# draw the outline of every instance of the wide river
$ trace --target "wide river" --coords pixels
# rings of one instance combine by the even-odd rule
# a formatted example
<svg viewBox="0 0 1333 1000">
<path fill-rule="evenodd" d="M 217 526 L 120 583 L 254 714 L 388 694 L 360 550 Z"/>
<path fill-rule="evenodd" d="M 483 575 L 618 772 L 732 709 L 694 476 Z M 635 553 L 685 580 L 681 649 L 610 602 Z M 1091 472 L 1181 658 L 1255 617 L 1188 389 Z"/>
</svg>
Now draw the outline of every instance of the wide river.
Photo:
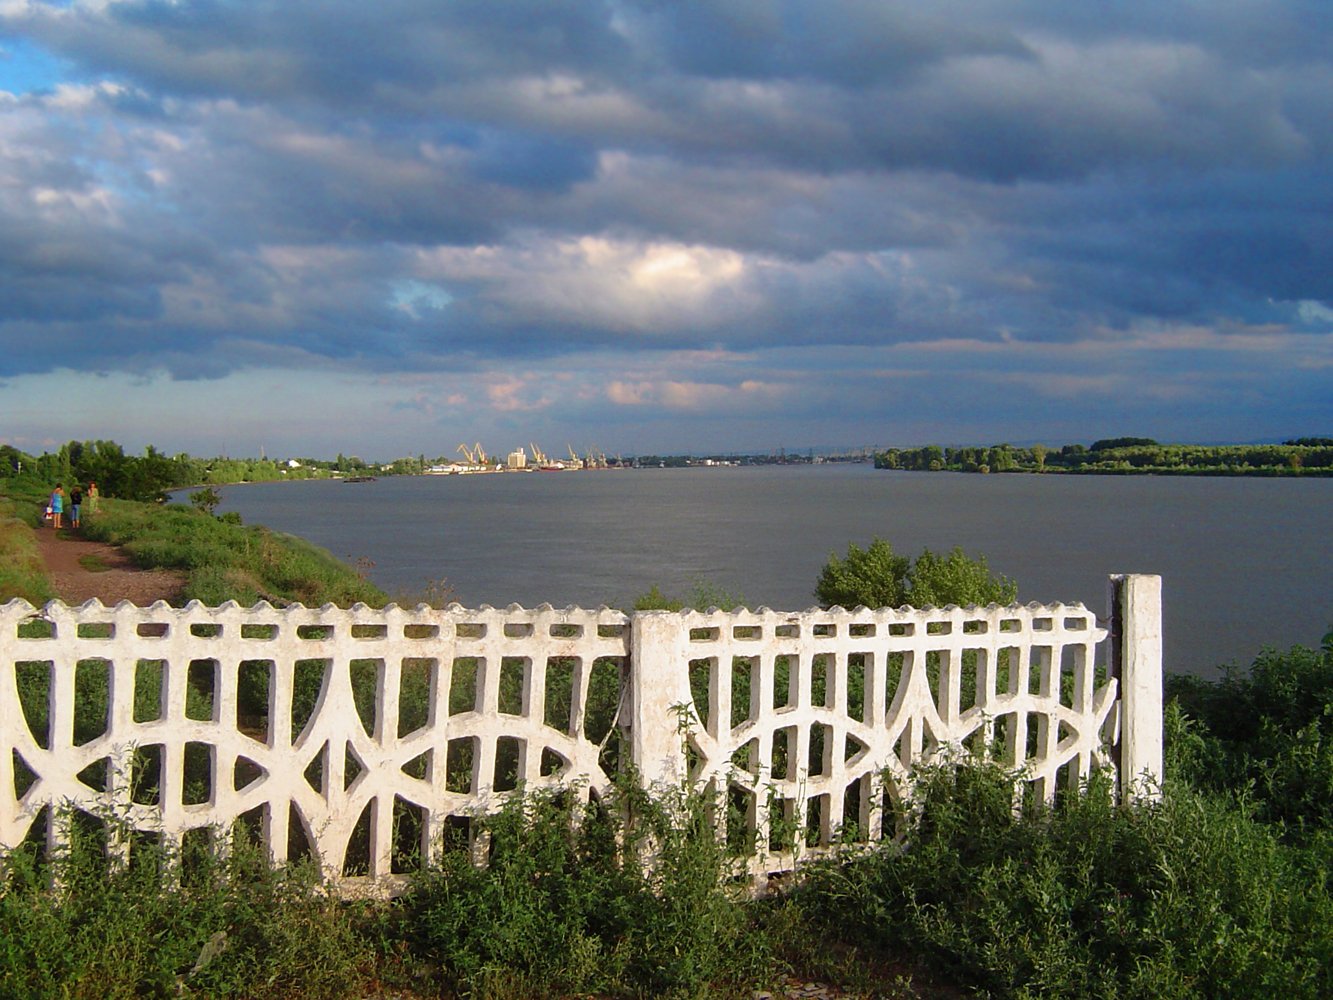
<svg viewBox="0 0 1333 1000">
<path fill-rule="evenodd" d="M 362 484 L 318 481 L 226 487 L 220 511 L 237 510 L 247 522 L 303 536 L 349 562 L 361 561 L 371 579 L 404 604 L 413 604 L 433 585 L 444 583 L 464 606 L 536 604 L 627 607 L 653 585 L 684 598 L 701 580 L 742 598 L 748 606 L 794 611 L 812 606 L 815 581 L 830 553 L 883 536 L 903 555 L 960 546 L 1018 582 L 1021 602 L 1079 601 L 1104 614 L 1108 573 L 1154 573 L 1163 576 L 1166 670 L 1210 674 L 1222 663 L 1248 664 L 1262 646 L 1317 645 L 1333 618 L 1333 479 L 1275 479 L 932 474 L 878 471 L 867 465 L 828 464 L 390 478 Z"/>
</svg>

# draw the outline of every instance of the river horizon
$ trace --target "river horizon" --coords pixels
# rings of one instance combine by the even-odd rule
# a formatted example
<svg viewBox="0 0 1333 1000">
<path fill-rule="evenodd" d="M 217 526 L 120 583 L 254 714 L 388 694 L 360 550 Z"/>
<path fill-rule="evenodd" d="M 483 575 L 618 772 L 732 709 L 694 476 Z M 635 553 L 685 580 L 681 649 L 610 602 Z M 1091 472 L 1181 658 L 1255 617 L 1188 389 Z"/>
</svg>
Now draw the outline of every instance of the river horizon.
<svg viewBox="0 0 1333 1000">
<path fill-rule="evenodd" d="M 701 582 L 740 598 L 746 606 L 800 611 L 813 606 L 816 578 L 830 555 L 884 536 L 899 553 L 915 557 L 925 548 L 945 553 L 956 545 L 1018 583 L 1020 602 L 1079 602 L 1104 615 L 1108 574 L 1153 573 L 1163 576 L 1164 638 L 1167 671 L 1211 675 L 1224 663 L 1247 665 L 1263 646 L 1316 645 L 1333 620 L 1328 538 L 1333 538 L 1333 480 L 1139 476 L 987 475 L 878 471 L 868 465 L 832 463 L 816 465 L 616 470 L 555 473 L 390 477 L 364 483 L 318 480 L 223 486 L 220 512 L 237 511 L 247 523 L 299 535 L 353 564 L 402 604 L 447 591 L 463 606 L 629 606 L 653 585 L 682 598 Z"/>
</svg>

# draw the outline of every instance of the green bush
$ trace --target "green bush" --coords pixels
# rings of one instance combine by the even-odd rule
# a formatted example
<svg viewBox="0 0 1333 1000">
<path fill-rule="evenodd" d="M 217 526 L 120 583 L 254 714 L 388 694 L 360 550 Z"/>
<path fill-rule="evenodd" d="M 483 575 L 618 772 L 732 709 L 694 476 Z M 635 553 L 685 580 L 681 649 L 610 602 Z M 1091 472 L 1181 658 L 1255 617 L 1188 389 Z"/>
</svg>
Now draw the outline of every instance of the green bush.
<svg viewBox="0 0 1333 1000">
<path fill-rule="evenodd" d="M 972 558 L 956 547 L 946 556 L 940 556 L 926 548 L 914 563 L 906 556 L 897 555 L 888 541 L 876 537 L 865 550 L 851 543 L 844 559 L 833 553 L 821 571 L 815 590 L 816 599 L 824 606 L 882 608 L 944 606 L 951 604 L 959 606 L 1013 603 L 1017 596 L 1017 585 L 1007 578 L 993 576 L 984 557 Z"/>
<path fill-rule="evenodd" d="M 258 850 L 241 845 L 227 861 L 220 861 L 194 841 L 179 855 L 171 855 L 140 839 L 131 866 L 109 867 L 96 837 L 76 837 L 71 852 L 54 864 L 39 863 L 37 852 L 22 848 L 0 861 L 0 927 L 0 995 L 13 998 L 266 997 L 346 997 L 362 985 L 373 954 L 367 940 L 357 932 L 358 909 L 334 902 L 320 887 L 315 870 L 297 865 L 273 872 Z M 51 891 L 53 876 L 61 889 Z"/>
<path fill-rule="evenodd" d="M 634 602 L 633 611 L 662 610 L 677 612 L 688 609 L 703 611 L 713 608 L 729 611 L 745 605 L 744 596 L 729 591 L 709 581 L 701 579 L 695 581 L 686 600 L 665 594 L 656 583 L 646 592 L 638 596 Z"/>
<path fill-rule="evenodd" d="M 1173 762 L 1183 779 L 1211 790 L 1248 789 L 1259 821 L 1281 824 L 1284 836 L 1299 843 L 1327 836 L 1333 829 L 1333 634 L 1331 630 L 1318 650 L 1295 646 L 1285 652 L 1265 648 L 1244 674 L 1233 666 L 1217 681 L 1182 676 L 1168 678 L 1167 690 L 1184 722 L 1168 729 Z"/>
<path fill-rule="evenodd" d="M 416 958 L 440 966 L 451 987 L 465 995 L 541 996 L 595 993 L 619 996 L 699 996 L 711 985 L 759 982 L 774 968 L 767 940 L 751 926 L 746 906 L 727 880 L 729 868 L 698 803 L 677 803 L 667 809 L 636 795 L 634 809 L 651 830 L 656 869 L 652 879 L 637 864 L 638 849 L 617 849 L 621 829 L 618 805 L 577 807 L 565 796 L 535 795 L 514 803 L 482 825 L 491 842 L 489 867 L 477 868 L 463 851 L 450 852 L 399 905 Z"/>
<path fill-rule="evenodd" d="M 860 861 L 823 866 L 800 893 L 800 903 L 825 934 L 841 933 L 873 951 L 890 952 L 904 947 L 926 958 L 960 984 L 993 996 L 1098 997 L 1328 996 L 1333 989 L 1333 901 L 1322 873 L 1234 803 L 1174 785 L 1159 804 L 1114 805 L 1109 780 L 1095 777 L 1083 795 L 1064 798 L 1057 809 L 1018 816 L 1013 813 L 1014 777 L 997 767 L 939 766 L 924 775 L 903 851 L 880 851 Z"/>
</svg>

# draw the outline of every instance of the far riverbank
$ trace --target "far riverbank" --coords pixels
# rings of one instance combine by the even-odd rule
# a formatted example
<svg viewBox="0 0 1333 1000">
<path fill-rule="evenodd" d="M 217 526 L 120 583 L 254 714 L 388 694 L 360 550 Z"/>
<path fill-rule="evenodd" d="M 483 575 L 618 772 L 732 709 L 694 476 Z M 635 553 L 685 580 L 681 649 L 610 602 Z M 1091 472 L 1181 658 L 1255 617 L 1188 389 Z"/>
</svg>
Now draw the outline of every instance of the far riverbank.
<svg viewBox="0 0 1333 1000">
<path fill-rule="evenodd" d="M 1247 662 L 1263 645 L 1316 644 L 1333 619 L 1333 573 L 1326 540 L 1333 536 L 1333 480 L 1050 476 L 919 476 L 841 464 L 636 470 L 635 474 L 388 478 L 352 486 L 329 481 L 223 489 L 222 511 L 237 510 L 247 521 L 300 535 L 363 568 L 374 583 L 394 595 L 420 594 L 443 579 L 463 605 L 627 605 L 655 584 L 668 593 L 686 593 L 701 579 L 742 597 L 748 605 L 790 610 L 811 607 L 816 576 L 830 553 L 883 536 L 905 555 L 960 546 L 1018 582 L 1020 601 L 1079 601 L 1101 614 L 1107 573 L 1156 572 L 1164 577 L 1167 670 L 1211 675 L 1222 662 Z"/>
</svg>

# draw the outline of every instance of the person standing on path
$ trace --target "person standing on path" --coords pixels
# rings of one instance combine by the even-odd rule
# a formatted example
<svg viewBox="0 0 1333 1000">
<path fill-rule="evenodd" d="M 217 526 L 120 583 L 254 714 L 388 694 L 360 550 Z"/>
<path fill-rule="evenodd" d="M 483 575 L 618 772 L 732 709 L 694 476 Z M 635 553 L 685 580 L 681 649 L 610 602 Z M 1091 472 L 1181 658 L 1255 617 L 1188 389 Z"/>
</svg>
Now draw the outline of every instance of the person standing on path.
<svg viewBox="0 0 1333 1000">
<path fill-rule="evenodd" d="M 77 531 L 80 527 L 80 522 L 81 506 L 83 502 L 84 496 L 79 486 L 77 484 L 71 489 L 70 498 L 71 527 Z"/>
<path fill-rule="evenodd" d="M 52 526 L 58 530 L 62 527 L 62 523 L 64 502 L 64 492 L 61 483 L 57 483 L 50 497 L 50 505 L 53 517 Z"/>
</svg>

